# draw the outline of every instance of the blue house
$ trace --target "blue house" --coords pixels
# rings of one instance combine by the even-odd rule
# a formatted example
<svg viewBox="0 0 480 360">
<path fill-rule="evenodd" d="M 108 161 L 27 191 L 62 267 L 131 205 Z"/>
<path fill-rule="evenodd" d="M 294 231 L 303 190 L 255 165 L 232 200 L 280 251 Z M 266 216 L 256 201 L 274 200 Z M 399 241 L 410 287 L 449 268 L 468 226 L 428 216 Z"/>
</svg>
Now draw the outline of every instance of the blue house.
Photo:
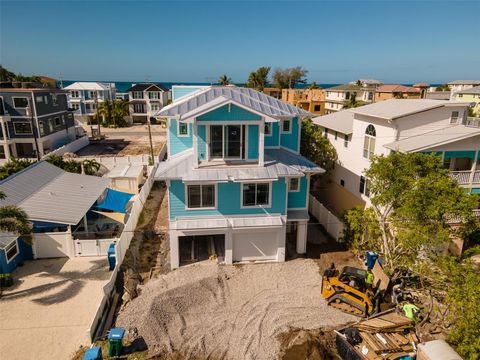
<svg viewBox="0 0 480 360">
<path fill-rule="evenodd" d="M 311 175 L 325 171 L 299 154 L 302 118 L 312 114 L 252 89 L 229 86 L 203 88 L 182 97 L 157 113 L 157 117 L 167 118 L 168 127 L 167 141 L 168 149 L 168 160 L 159 165 L 155 178 L 166 181 L 168 187 L 170 251 L 172 268 L 213 257 L 228 264 L 235 262 L 264 261 L 285 261 L 287 244 L 298 253 L 305 253 L 306 245 L 308 214 L 308 192 Z"/>
<path fill-rule="evenodd" d="M 30 245 L 17 235 L 12 233 L 6 232 L 0 232 L 0 274 L 11 273 L 15 270 L 18 265 L 23 263 L 24 260 L 29 260 L 33 259 L 33 253 L 31 245 Z"/>
</svg>

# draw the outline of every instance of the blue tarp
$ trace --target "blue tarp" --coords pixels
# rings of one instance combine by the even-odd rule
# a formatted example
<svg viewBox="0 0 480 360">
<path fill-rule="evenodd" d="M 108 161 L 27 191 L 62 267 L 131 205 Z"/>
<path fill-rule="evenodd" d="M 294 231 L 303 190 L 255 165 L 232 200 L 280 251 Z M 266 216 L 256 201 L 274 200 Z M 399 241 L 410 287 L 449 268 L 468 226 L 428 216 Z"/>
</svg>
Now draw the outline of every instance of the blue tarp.
<svg viewBox="0 0 480 360">
<path fill-rule="evenodd" d="M 111 189 L 107 189 L 107 193 L 103 201 L 95 206 L 98 209 L 102 209 L 109 210 L 122 213 L 126 213 L 126 206 L 129 201 L 134 195 L 127 193 L 118 191 Z"/>
</svg>

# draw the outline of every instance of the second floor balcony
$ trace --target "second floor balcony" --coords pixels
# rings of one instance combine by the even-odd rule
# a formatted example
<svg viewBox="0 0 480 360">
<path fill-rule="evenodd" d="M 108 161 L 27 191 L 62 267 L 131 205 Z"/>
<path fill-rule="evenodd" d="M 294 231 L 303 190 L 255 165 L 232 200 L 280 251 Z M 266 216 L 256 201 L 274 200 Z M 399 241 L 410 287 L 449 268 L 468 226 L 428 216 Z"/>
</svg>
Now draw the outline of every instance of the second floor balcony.
<svg viewBox="0 0 480 360">
<path fill-rule="evenodd" d="M 457 181 L 460 185 L 476 185 L 480 186 L 480 170 L 471 171 L 465 170 L 467 171 L 452 171 L 450 172 L 450 176 Z"/>
</svg>

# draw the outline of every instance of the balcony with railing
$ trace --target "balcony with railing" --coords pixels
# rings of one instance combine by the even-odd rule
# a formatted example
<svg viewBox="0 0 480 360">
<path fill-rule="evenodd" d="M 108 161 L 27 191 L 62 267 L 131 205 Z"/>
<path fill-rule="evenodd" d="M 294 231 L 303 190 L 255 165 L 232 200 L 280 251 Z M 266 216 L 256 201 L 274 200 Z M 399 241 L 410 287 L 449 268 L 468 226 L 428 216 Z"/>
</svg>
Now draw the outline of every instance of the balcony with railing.
<svg viewBox="0 0 480 360">
<path fill-rule="evenodd" d="M 480 128 L 480 118 L 474 117 L 467 117 L 465 125 L 471 127 L 476 127 Z"/>
<path fill-rule="evenodd" d="M 480 185 L 480 170 L 477 170 L 473 171 L 451 171 L 450 173 L 450 177 L 454 179 L 461 185 Z"/>
</svg>

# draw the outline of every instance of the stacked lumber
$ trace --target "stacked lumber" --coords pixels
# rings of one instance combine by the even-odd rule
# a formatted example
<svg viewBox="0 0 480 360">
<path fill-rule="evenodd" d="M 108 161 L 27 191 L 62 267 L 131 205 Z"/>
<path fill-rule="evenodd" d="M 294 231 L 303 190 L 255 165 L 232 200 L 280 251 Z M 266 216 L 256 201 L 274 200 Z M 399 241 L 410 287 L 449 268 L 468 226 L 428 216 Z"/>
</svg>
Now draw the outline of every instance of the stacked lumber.
<svg viewBox="0 0 480 360">
<path fill-rule="evenodd" d="M 359 331 L 362 342 L 354 347 L 362 354 L 365 359 L 374 360 L 386 359 L 391 360 L 407 355 L 415 351 L 414 345 L 418 340 L 413 329 L 411 320 L 395 312 L 390 312 L 379 316 L 362 321 L 354 325 Z"/>
</svg>

